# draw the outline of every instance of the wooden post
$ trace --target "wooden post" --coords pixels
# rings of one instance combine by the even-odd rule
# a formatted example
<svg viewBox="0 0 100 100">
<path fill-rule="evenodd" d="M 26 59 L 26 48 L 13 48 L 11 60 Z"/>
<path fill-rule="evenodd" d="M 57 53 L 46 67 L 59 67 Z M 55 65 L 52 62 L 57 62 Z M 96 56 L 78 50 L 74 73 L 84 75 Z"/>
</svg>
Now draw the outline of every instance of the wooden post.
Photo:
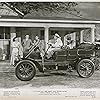
<svg viewBox="0 0 100 100">
<path fill-rule="evenodd" d="M 76 32 L 72 33 L 73 35 L 73 37 L 72 37 L 74 41 L 73 43 L 73 47 L 77 46 L 76 45 Z"/>
<path fill-rule="evenodd" d="M 16 31 L 14 27 L 12 27 L 10 28 L 10 32 L 11 38 L 17 37 L 16 36 L 16 32 L 15 34 Z"/>
<path fill-rule="evenodd" d="M 94 43 L 95 41 L 95 28 L 91 28 L 91 43 Z"/>
<path fill-rule="evenodd" d="M 48 48 L 49 36 L 49 27 L 45 27 L 45 32 L 44 36 L 45 46 L 45 50 L 46 52 Z"/>
<path fill-rule="evenodd" d="M 80 33 L 80 43 L 84 42 L 83 41 L 83 31 L 84 31 L 83 29 Z"/>
</svg>

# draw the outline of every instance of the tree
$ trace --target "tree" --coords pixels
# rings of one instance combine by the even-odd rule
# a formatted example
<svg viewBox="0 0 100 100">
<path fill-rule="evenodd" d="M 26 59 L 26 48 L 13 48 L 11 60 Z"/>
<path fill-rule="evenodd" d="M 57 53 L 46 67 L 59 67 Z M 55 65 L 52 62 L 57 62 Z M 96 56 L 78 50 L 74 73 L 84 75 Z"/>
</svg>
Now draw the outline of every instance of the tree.
<svg viewBox="0 0 100 100">
<path fill-rule="evenodd" d="M 5 4 L 18 13 L 20 17 L 23 17 L 28 14 L 34 12 L 32 11 L 37 11 L 38 12 L 40 10 L 44 11 L 43 12 L 47 11 L 51 13 L 52 12 L 67 12 L 67 13 L 79 15 L 80 13 L 76 8 L 76 6 L 79 4 L 75 2 L 7 2 L 9 3 L 6 2 L 2 4 Z"/>
</svg>

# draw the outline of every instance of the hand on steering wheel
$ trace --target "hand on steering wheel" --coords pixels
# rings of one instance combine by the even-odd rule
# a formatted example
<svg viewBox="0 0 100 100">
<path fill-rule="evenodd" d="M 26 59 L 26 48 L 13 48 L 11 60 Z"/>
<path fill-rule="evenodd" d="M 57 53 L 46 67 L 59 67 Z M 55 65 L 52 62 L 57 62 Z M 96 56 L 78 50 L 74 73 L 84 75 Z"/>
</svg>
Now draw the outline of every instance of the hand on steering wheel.
<svg viewBox="0 0 100 100">
<path fill-rule="evenodd" d="M 49 43 L 49 46 L 52 46 L 52 43 Z"/>
</svg>

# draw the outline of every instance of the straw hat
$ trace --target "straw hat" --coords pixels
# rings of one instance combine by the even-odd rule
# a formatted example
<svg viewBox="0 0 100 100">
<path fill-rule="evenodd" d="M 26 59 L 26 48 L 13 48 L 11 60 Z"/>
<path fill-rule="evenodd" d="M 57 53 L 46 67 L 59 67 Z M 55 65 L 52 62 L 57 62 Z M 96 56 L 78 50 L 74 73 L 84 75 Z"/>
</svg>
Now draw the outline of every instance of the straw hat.
<svg viewBox="0 0 100 100">
<path fill-rule="evenodd" d="M 59 38 L 60 38 L 59 33 L 58 35 L 56 32 L 54 36 L 58 37 Z"/>
</svg>

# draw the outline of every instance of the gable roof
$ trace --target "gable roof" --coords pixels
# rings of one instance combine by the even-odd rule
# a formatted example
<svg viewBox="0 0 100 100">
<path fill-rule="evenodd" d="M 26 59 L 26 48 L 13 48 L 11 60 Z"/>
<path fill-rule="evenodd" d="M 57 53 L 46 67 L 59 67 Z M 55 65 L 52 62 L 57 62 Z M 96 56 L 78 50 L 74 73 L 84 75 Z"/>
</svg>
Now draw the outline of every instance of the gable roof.
<svg viewBox="0 0 100 100">
<path fill-rule="evenodd" d="M 18 16 L 18 14 L 7 6 L 8 5 L 2 4 L 4 5 L 0 4 L 0 18 L 15 18 L 13 17 L 17 18 Z"/>
</svg>

